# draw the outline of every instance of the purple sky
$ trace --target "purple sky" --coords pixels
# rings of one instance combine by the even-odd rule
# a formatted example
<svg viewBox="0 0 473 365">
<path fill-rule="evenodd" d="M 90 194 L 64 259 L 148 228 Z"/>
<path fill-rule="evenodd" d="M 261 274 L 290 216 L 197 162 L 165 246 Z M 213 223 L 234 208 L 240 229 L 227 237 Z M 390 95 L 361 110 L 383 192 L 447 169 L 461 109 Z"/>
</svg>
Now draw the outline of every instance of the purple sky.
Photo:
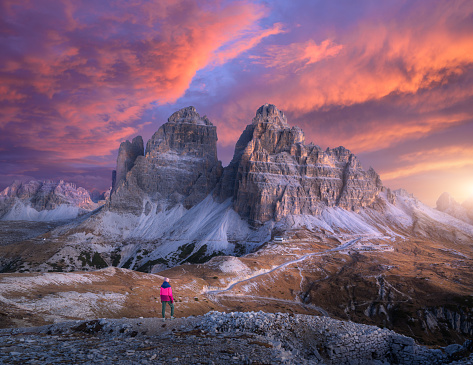
<svg viewBox="0 0 473 365">
<path fill-rule="evenodd" d="M 366 169 L 373 165 L 387 187 L 406 189 L 432 207 L 441 193 L 447 190 L 460 203 L 473 193 L 473 1 L 400 1 L 210 1 L 133 1 L 45 0 L 17 1 L 1 0 L 0 5 L 0 190 L 16 179 L 63 179 L 87 188 L 104 190 L 110 186 L 118 147 L 121 141 L 141 134 L 146 141 L 173 112 L 193 104 L 201 115 L 206 114 L 217 127 L 220 158 L 225 166 L 231 158 L 236 140 L 262 104 L 272 103 L 285 112 L 291 125 L 298 125 L 304 130 L 307 143 L 313 142 L 324 148 L 343 145 L 357 155 Z"/>
</svg>

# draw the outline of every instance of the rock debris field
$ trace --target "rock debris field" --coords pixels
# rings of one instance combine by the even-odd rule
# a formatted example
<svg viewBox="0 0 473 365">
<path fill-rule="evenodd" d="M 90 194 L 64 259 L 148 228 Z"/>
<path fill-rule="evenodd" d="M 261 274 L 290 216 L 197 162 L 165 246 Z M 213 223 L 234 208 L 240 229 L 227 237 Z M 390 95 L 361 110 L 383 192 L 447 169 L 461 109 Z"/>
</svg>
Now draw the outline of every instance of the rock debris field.
<svg viewBox="0 0 473 365">
<path fill-rule="evenodd" d="M 41 327 L 0 329 L 0 364 L 94 364 L 98 363 L 111 364 L 307 364 L 420 364 L 473 364 L 472 345 L 470 340 L 461 345 L 453 345 L 440 349 L 431 349 L 415 344 L 414 340 L 391 331 L 375 327 L 308 315 L 272 314 L 260 312 L 234 312 L 228 313 L 210 312 L 202 316 L 182 318 L 164 321 L 159 318 L 119 319 L 105 319 L 65 322 Z"/>
</svg>

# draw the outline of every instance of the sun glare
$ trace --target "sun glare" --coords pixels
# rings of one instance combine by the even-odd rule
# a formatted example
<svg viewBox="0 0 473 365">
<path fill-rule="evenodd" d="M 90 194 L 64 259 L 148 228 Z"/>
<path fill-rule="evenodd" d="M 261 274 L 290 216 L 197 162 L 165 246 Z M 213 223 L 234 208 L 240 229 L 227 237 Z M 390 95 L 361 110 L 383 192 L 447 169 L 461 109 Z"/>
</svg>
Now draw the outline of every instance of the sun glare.
<svg viewBox="0 0 473 365">
<path fill-rule="evenodd" d="M 463 203 L 465 201 L 473 198 L 473 183 L 469 184 L 465 184 L 461 192 L 462 194 L 459 195 L 459 197 L 458 201 L 461 203 Z"/>
<path fill-rule="evenodd" d="M 470 186 L 468 192 L 468 198 L 473 198 L 473 184 L 470 184 Z"/>
</svg>

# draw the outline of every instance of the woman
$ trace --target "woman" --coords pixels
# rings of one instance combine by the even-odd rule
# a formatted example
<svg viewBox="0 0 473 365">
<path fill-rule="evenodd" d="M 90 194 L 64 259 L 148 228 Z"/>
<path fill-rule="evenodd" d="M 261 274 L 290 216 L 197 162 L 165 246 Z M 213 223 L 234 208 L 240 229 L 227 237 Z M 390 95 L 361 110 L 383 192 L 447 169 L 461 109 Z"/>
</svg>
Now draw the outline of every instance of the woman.
<svg viewBox="0 0 473 365">
<path fill-rule="evenodd" d="M 165 321 L 165 315 L 166 303 L 170 303 L 169 304 L 171 308 L 171 319 L 174 319 L 174 307 L 173 302 L 174 302 L 171 285 L 169 283 L 169 278 L 165 278 L 165 280 L 161 286 L 160 289 L 160 297 L 162 304 L 162 313 L 163 321 Z"/>
</svg>

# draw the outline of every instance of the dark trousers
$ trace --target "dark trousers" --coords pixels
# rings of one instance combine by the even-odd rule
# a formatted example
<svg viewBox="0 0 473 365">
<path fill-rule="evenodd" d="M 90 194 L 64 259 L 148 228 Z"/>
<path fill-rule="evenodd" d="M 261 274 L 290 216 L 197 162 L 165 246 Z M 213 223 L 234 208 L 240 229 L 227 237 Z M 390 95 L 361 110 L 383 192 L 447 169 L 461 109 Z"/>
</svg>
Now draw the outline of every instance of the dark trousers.
<svg viewBox="0 0 473 365">
<path fill-rule="evenodd" d="M 162 301 L 162 317 L 165 318 L 165 314 L 166 304 L 167 303 L 170 305 L 171 309 L 171 317 L 175 316 L 174 315 L 174 306 L 172 302 L 170 301 Z"/>
</svg>

